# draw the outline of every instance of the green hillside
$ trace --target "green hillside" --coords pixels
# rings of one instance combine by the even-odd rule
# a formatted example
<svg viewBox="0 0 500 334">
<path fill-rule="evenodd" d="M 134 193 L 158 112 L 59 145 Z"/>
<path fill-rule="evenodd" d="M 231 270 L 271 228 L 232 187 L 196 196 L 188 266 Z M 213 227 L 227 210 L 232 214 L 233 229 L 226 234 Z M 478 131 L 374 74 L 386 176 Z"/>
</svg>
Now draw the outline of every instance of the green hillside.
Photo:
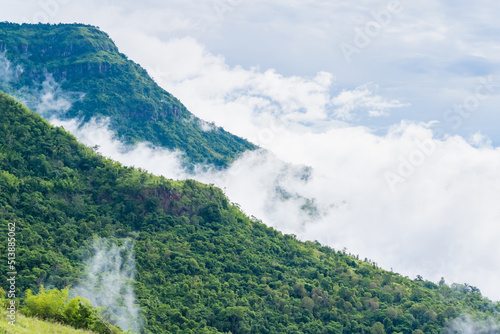
<svg viewBox="0 0 500 334">
<path fill-rule="evenodd" d="M 460 316 L 500 324 L 499 306 L 482 297 L 478 289 L 467 285 L 436 284 L 422 280 L 413 281 L 346 254 L 313 242 L 300 242 L 293 236 L 282 234 L 248 218 L 229 202 L 220 189 L 190 180 L 177 182 L 126 167 L 98 155 L 78 142 L 61 128 L 56 128 L 6 95 L 0 94 L 0 223 L 5 236 L 8 222 L 15 222 L 17 227 L 18 289 L 24 293 L 29 288 L 38 291 L 39 285 L 49 282 L 58 289 L 77 283 L 83 272 L 83 260 L 88 254 L 88 246 L 95 236 L 117 240 L 131 238 L 135 240 L 136 273 L 134 287 L 145 325 L 144 333 L 365 333 L 441 333 L 447 322 Z M 0 278 L 5 283 L 7 269 L 2 267 Z M 5 255 L 6 243 L 1 242 L 0 249 Z M 482 333 L 478 326 L 476 333 Z"/>
<path fill-rule="evenodd" d="M 33 25 L 25 24 L 0 23 L 0 55 L 5 52 L 4 57 L 10 61 L 10 74 L 0 78 L 0 89 L 24 101 L 29 107 L 47 117 L 55 115 L 62 118 L 76 118 L 88 121 L 93 117 L 110 117 L 110 127 L 118 134 L 120 139 L 128 143 L 147 141 L 157 146 L 180 150 L 185 153 L 186 161 L 194 163 L 207 163 L 220 167 L 224 167 L 241 153 L 256 146 L 219 128 L 209 131 L 203 131 L 200 120 L 190 113 L 177 99 L 157 85 L 150 77 L 144 69 L 120 53 L 108 35 L 95 27 L 78 24 L 62 24 L 58 25 L 42 24 Z M 43 102 L 43 95 L 50 86 L 55 90 L 54 96 L 71 103 L 39 106 Z M 51 86 L 50 76 L 61 86 L 58 90 Z"/>
</svg>

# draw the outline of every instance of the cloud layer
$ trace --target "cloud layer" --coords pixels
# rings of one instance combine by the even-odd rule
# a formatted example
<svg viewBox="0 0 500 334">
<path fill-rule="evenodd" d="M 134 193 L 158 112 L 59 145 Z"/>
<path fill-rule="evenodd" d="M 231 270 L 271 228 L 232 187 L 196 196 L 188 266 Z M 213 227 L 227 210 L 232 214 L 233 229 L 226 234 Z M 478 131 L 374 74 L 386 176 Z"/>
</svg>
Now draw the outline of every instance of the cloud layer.
<svg viewBox="0 0 500 334">
<path fill-rule="evenodd" d="M 316 240 L 339 249 L 347 247 L 350 252 L 369 258 L 383 267 L 414 277 L 419 274 L 436 282 L 443 276 L 450 282 L 468 283 L 478 286 L 488 297 L 500 300 L 495 279 L 500 270 L 496 256 L 500 249 L 496 240 L 500 230 L 497 223 L 500 213 L 497 205 L 500 181 L 497 176 L 500 163 L 500 150 L 487 146 L 474 147 L 462 137 L 450 137 L 445 140 L 432 139 L 432 133 L 426 126 L 413 123 L 404 123 L 394 127 L 387 136 L 377 136 L 365 128 L 336 128 L 320 133 L 310 131 L 299 133 L 289 129 L 283 129 L 276 141 L 282 142 L 280 154 L 292 162 L 301 161 L 306 164 L 301 166 L 286 163 L 267 151 L 250 152 L 244 155 L 226 171 L 207 171 L 202 167 L 194 176 L 182 170 L 178 153 L 149 148 L 145 143 L 128 150 L 112 139 L 112 135 L 103 124 L 90 124 L 78 130 L 76 123 L 53 122 L 63 125 L 89 145 L 99 144 L 102 153 L 126 164 L 144 168 L 154 173 L 177 179 L 193 177 L 203 182 L 215 184 L 225 190 L 230 200 L 239 204 L 244 211 L 287 233 L 294 233 L 303 239 Z M 398 176 L 398 182 L 388 182 L 388 172 Z M 411 159 L 412 156 L 423 156 L 422 160 Z"/>
</svg>

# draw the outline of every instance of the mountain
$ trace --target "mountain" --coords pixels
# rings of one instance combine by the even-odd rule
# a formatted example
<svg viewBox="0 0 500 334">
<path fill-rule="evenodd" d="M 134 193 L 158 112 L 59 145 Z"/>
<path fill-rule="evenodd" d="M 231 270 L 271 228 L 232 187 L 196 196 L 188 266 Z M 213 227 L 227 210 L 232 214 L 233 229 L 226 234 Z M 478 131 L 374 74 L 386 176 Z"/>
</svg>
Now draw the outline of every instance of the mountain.
<svg viewBox="0 0 500 334">
<path fill-rule="evenodd" d="M 483 297 L 477 288 L 467 285 L 454 284 L 449 286 L 443 281 L 439 285 L 420 279 L 412 280 L 379 268 L 374 264 L 314 242 L 300 242 L 292 235 L 285 235 L 245 216 L 236 206 L 229 202 L 221 190 L 192 180 L 174 181 L 152 175 L 107 159 L 81 144 L 61 128 L 56 128 L 5 94 L 0 93 L 0 221 L 2 232 L 6 236 L 8 222 L 16 222 L 17 287 L 22 296 L 28 288 L 38 292 L 40 284 L 61 288 L 78 285 L 86 271 L 85 262 L 92 253 L 92 242 L 100 237 L 117 244 L 132 242 L 136 272 L 131 281 L 142 316 L 136 322 L 137 331 L 144 333 L 409 333 L 458 333 L 461 326 L 472 329 L 474 333 L 490 333 L 498 330 L 500 305 Z M 3 262 L 0 279 L 5 282 L 8 270 Z M 1 242 L 0 251 L 5 254 L 7 242 Z"/>
<path fill-rule="evenodd" d="M 108 119 L 110 127 L 123 142 L 132 143 L 147 141 L 153 145 L 183 152 L 188 163 L 201 163 L 223 168 L 245 150 L 254 150 L 256 146 L 245 140 L 229 133 L 221 128 L 210 125 L 191 114 L 182 103 L 155 83 L 144 69 L 121 53 L 107 34 L 92 26 L 77 24 L 51 24 L 22 25 L 4 22 L 0 24 L 0 89 L 19 99 L 33 110 L 48 118 L 55 117 L 66 119 L 74 118 L 87 122 L 93 118 Z"/>
</svg>

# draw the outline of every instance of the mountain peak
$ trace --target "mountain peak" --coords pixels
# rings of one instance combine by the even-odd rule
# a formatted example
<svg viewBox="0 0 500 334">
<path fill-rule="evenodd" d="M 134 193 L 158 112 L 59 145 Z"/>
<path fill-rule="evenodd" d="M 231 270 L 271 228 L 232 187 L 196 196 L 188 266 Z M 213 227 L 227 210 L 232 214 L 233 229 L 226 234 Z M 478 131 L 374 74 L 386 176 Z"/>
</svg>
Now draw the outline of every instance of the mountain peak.
<svg viewBox="0 0 500 334">
<path fill-rule="evenodd" d="M 110 127 L 122 141 L 130 144 L 145 141 L 153 145 L 183 152 L 187 164 L 202 163 L 220 167 L 226 166 L 245 151 L 255 149 L 256 146 L 217 127 L 206 131 L 202 121 L 195 116 L 176 98 L 157 85 L 144 69 L 121 53 L 108 35 L 96 27 L 79 24 L 22 24 L 0 23 L 0 50 L 12 66 L 22 69 L 9 81 L 0 82 L 0 88 L 23 101 L 33 110 L 42 113 L 44 117 L 77 118 L 85 123 L 94 118 L 109 120 Z M 64 110 L 41 108 L 43 85 L 48 78 L 53 79 L 61 93 L 71 96 L 68 100 L 70 105 Z"/>
</svg>

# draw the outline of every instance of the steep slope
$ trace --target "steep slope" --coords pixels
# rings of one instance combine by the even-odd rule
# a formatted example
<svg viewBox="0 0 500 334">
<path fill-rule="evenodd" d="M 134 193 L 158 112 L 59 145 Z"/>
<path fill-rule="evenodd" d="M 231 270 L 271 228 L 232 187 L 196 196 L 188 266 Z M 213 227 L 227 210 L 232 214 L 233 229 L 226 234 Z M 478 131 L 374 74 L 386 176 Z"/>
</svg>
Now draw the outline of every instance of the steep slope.
<svg viewBox="0 0 500 334">
<path fill-rule="evenodd" d="M 88 121 L 93 117 L 109 117 L 111 127 L 121 139 L 129 143 L 148 141 L 154 145 L 182 151 L 189 162 L 212 164 L 219 167 L 225 166 L 243 152 L 256 146 L 219 128 L 207 129 L 201 120 L 193 116 L 177 99 L 157 85 L 141 67 L 120 53 L 108 35 L 95 27 L 77 24 L 38 25 L 0 23 L 0 54 L 10 62 L 9 66 L 4 64 L 3 78 L 0 78 L 0 88 L 10 94 L 19 98 L 31 108 L 46 117 L 56 116 L 66 118 L 76 118 Z"/>
<path fill-rule="evenodd" d="M 143 316 L 145 333 L 371 333 L 440 333 L 454 319 L 467 316 L 476 333 L 489 333 L 500 324 L 500 306 L 482 297 L 476 288 L 466 285 L 439 285 L 421 280 L 413 281 L 339 251 L 311 242 L 299 242 L 294 236 L 284 235 L 247 217 L 228 201 L 219 189 L 190 180 L 176 182 L 151 175 L 103 158 L 79 143 L 61 128 L 55 128 L 2 92 L 0 99 L 0 222 L 4 236 L 8 222 L 15 222 L 17 227 L 17 255 L 18 289 L 22 292 L 45 283 L 60 288 L 78 282 L 84 271 L 83 261 L 89 255 L 89 246 L 94 237 L 104 237 L 119 243 L 125 238 L 133 239 L 137 270 L 134 287 Z M 0 279 L 5 282 L 7 271 L 3 262 Z M 5 253 L 5 241 L 0 243 L 0 251 Z"/>
</svg>

